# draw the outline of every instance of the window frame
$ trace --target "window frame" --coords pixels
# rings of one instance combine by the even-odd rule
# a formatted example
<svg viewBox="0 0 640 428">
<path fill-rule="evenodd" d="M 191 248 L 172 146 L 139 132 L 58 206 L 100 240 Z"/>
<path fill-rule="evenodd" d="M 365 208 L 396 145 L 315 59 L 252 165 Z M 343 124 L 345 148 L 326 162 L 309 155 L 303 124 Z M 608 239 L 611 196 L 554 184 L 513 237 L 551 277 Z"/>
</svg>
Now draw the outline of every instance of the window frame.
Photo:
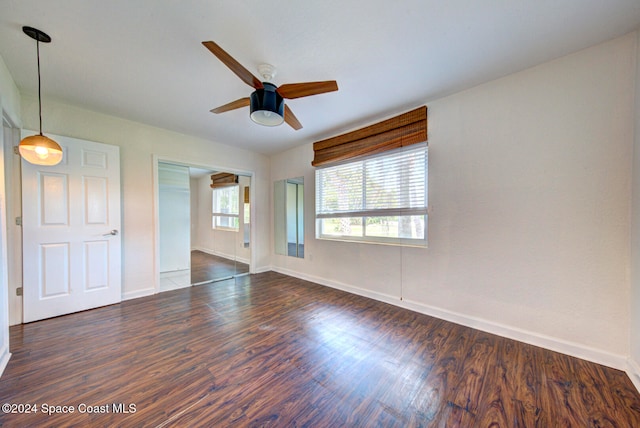
<svg viewBox="0 0 640 428">
<path fill-rule="evenodd" d="M 382 153 L 334 163 L 317 168 L 315 173 L 316 185 L 316 229 L 315 233 L 316 239 L 349 242 L 357 242 L 377 244 L 408 246 L 426 248 L 428 244 L 428 145 L 424 144 L 416 144 L 403 148 L 387 151 Z M 384 157 L 390 158 L 413 152 L 424 152 L 424 207 L 406 207 L 362 209 L 324 213 L 319 213 L 320 195 L 323 191 L 323 184 L 320 176 L 325 169 L 362 163 L 362 205 L 366 207 L 367 182 L 374 183 L 374 180 L 368 180 L 366 169 L 369 164 Z M 366 228 L 369 218 L 398 217 L 398 228 L 400 221 L 400 217 L 422 217 L 422 238 L 417 238 L 378 236 L 367 235 Z M 362 231 L 360 235 L 332 234 L 323 231 L 323 219 L 339 219 L 341 218 L 359 218 L 362 225 Z M 409 187 L 398 187 L 398 190 L 405 189 L 409 191 Z"/>
<path fill-rule="evenodd" d="M 212 189 L 212 230 L 221 230 L 238 232 L 240 229 L 240 188 L 239 183 L 231 186 L 218 187 Z M 218 199 L 217 193 L 223 191 L 227 191 L 230 189 L 235 189 L 237 196 L 237 207 L 235 207 L 235 212 L 224 212 L 221 210 L 216 211 Z M 236 227 L 218 224 L 221 218 L 235 219 L 237 224 Z"/>
</svg>

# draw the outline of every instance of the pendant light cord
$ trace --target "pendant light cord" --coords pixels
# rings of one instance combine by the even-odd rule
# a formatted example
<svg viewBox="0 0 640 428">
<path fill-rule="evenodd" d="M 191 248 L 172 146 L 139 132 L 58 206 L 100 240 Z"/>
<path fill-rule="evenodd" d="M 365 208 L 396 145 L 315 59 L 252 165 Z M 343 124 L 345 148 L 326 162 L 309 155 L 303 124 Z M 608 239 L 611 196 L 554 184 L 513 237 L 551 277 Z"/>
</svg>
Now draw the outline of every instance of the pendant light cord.
<svg viewBox="0 0 640 428">
<path fill-rule="evenodd" d="M 36 39 L 37 53 L 37 58 L 38 80 L 38 90 L 39 112 L 39 126 L 40 134 L 42 137 L 42 118 L 41 97 L 41 82 L 40 67 L 39 46 L 39 41 L 37 37 Z"/>
</svg>

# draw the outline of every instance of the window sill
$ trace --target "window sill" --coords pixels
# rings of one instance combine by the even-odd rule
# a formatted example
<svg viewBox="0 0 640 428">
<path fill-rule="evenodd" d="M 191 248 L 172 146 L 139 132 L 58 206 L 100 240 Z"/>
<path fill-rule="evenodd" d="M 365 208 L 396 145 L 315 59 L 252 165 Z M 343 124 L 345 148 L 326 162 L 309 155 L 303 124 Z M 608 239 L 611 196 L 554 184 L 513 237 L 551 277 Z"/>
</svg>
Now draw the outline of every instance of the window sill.
<svg viewBox="0 0 640 428">
<path fill-rule="evenodd" d="M 240 230 L 236 228 L 230 228 L 219 226 L 218 227 L 212 228 L 212 230 L 217 231 L 233 232 L 237 232 Z"/>
<path fill-rule="evenodd" d="M 360 237 L 331 236 L 323 235 L 321 236 L 316 236 L 316 239 L 327 241 L 343 242 L 381 245 L 394 246 L 420 248 L 428 248 L 428 244 L 427 240 L 422 240 L 410 239 L 406 240 L 393 238 L 374 238 L 376 239 Z"/>
</svg>

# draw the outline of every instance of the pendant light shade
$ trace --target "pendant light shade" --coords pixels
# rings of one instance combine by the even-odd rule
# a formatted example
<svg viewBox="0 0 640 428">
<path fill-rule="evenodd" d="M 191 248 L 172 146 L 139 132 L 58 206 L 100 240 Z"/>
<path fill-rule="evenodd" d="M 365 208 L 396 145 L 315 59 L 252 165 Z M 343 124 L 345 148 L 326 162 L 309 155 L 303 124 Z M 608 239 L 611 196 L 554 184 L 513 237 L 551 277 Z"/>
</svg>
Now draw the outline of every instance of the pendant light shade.
<svg viewBox="0 0 640 428">
<path fill-rule="evenodd" d="M 258 89 L 250 95 L 250 116 L 253 121 L 259 124 L 267 126 L 276 126 L 281 125 L 284 121 L 284 102 L 283 97 L 276 92 L 277 87 L 269 82 L 263 82 L 264 88 Z"/>
<path fill-rule="evenodd" d="M 41 165 L 47 165 L 51 166 L 56 165 L 62 160 L 63 154 L 61 147 L 53 140 L 41 134 L 27 137 L 22 140 L 19 145 L 19 152 L 23 159 L 32 164 Z"/>
<path fill-rule="evenodd" d="M 42 118 L 41 95 L 40 63 L 39 52 L 39 42 L 47 43 L 51 42 L 51 38 L 45 33 L 37 29 L 31 27 L 25 26 L 22 31 L 36 41 L 37 53 L 38 77 L 38 97 L 40 134 L 31 136 L 22 139 L 18 147 L 19 152 L 23 159 L 30 163 L 38 165 L 46 165 L 50 166 L 58 164 L 62 160 L 63 154 L 62 149 L 58 143 L 42 134 Z"/>
</svg>

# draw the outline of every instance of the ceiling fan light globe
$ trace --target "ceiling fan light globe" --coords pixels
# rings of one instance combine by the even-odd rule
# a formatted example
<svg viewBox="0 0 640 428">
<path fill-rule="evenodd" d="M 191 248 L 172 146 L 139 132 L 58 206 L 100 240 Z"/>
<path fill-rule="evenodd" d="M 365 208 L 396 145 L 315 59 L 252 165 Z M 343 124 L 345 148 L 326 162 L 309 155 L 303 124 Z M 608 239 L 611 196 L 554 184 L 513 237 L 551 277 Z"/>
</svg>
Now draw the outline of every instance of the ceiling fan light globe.
<svg viewBox="0 0 640 428">
<path fill-rule="evenodd" d="M 277 87 L 269 82 L 263 82 L 264 88 L 258 89 L 250 95 L 250 116 L 253 121 L 264 126 L 276 126 L 281 125 L 284 121 L 284 100 L 276 91 Z"/>
<path fill-rule="evenodd" d="M 32 164 L 50 166 L 57 165 L 62 160 L 63 154 L 62 148 L 53 140 L 43 135 L 34 135 L 24 138 L 19 144 L 18 149 L 21 156 L 24 160 Z"/>
<path fill-rule="evenodd" d="M 258 110 L 253 112 L 250 116 L 253 121 L 259 124 L 266 126 L 276 126 L 280 125 L 284 122 L 284 118 L 278 114 L 265 110 Z"/>
</svg>

